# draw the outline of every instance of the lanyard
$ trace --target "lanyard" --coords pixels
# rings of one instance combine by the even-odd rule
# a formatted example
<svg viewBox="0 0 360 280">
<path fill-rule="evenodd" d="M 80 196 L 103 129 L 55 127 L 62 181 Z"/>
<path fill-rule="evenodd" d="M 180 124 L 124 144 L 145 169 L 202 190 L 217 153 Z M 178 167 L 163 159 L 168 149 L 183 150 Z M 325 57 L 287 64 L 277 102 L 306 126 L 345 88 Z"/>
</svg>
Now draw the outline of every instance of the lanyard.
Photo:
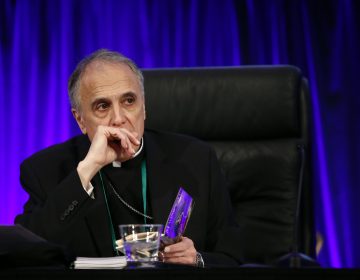
<svg viewBox="0 0 360 280">
<path fill-rule="evenodd" d="M 146 216 L 147 212 L 147 179 L 146 164 L 145 160 L 142 160 L 141 167 L 142 186 L 142 191 L 143 207 L 144 213 Z M 146 218 L 144 215 L 144 224 L 146 224 Z"/>
<path fill-rule="evenodd" d="M 101 186 L 103 193 L 108 215 L 110 222 L 109 227 L 110 225 L 110 229 L 112 240 L 113 248 L 116 255 L 120 255 L 116 249 L 116 239 L 115 235 L 114 226 L 112 220 L 110 209 L 106 193 L 105 186 L 103 180 L 101 171 L 99 171 L 99 174 L 101 182 Z M 146 164 L 145 160 L 142 160 L 141 164 L 142 194 L 144 213 L 146 216 L 147 208 L 147 179 Z M 144 215 L 144 224 L 146 224 L 146 218 Z"/>
</svg>

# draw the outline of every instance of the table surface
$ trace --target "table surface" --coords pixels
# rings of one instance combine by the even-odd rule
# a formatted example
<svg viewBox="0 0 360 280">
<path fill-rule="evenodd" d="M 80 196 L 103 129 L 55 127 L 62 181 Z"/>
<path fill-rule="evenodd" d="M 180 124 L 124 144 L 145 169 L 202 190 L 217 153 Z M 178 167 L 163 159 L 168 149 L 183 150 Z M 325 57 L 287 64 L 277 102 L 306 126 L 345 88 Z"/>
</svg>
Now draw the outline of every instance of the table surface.
<svg viewBox="0 0 360 280">
<path fill-rule="evenodd" d="M 0 269 L 0 279 L 49 279 L 53 280 L 60 279 L 85 279 L 89 280 L 94 279 L 98 280 L 109 279 L 154 279 L 158 280 L 165 279 L 183 279 L 187 280 L 194 279 L 218 279 L 222 280 L 229 279 L 238 279 L 245 280 L 250 279 L 254 280 L 259 279 L 289 279 L 293 280 L 300 279 L 304 280 L 313 279 L 339 279 L 343 280 L 350 279 L 360 279 L 360 269 L 334 269 L 312 268 L 291 269 L 281 268 L 247 267 L 232 268 L 234 267 L 210 268 L 178 267 L 172 268 L 163 268 L 121 269 L 98 269 L 82 270 L 51 268 L 6 268 Z"/>
</svg>

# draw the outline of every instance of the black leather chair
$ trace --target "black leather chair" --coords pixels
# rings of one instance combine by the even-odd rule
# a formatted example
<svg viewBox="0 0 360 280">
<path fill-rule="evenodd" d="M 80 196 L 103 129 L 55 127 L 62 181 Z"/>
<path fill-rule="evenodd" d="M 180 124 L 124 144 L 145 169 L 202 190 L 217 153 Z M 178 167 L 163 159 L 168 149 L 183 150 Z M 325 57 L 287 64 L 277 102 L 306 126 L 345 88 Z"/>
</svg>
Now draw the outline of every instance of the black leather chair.
<svg viewBox="0 0 360 280">
<path fill-rule="evenodd" d="M 309 144 L 309 97 L 307 84 L 299 69 L 291 66 L 255 66 L 251 67 L 159 69 L 144 70 L 147 119 L 146 127 L 191 135 L 206 141 L 214 147 L 229 183 L 229 190 L 237 220 L 242 229 L 243 234 L 241 238 L 246 262 L 268 264 L 292 250 L 294 227 L 294 216 L 296 205 L 301 159 L 299 145 L 305 145 L 305 167 L 300 216 L 299 251 L 315 257 L 312 207 L 311 182 L 311 152 Z"/>
</svg>

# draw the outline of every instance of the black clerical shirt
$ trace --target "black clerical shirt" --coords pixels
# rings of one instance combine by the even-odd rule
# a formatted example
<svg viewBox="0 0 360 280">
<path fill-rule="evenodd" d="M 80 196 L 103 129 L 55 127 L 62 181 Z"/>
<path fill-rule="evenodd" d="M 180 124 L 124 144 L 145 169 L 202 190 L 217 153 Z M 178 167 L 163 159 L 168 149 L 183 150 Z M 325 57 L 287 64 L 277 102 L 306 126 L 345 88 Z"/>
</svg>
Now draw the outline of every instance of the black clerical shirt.
<svg viewBox="0 0 360 280">
<path fill-rule="evenodd" d="M 116 239 L 120 239 L 119 224 L 144 224 L 145 222 L 144 217 L 129 208 L 119 199 L 110 185 L 110 183 L 125 202 L 140 212 L 144 213 L 142 193 L 142 182 L 141 165 L 145 158 L 145 152 L 143 148 L 142 151 L 136 157 L 125 162 L 121 163 L 121 167 L 115 167 L 111 164 L 105 166 L 102 170 L 106 194 L 108 202 Z M 147 209 L 146 214 L 151 216 L 151 208 L 149 196 L 149 188 L 147 185 Z M 146 219 L 146 223 L 151 223 L 151 220 Z"/>
</svg>

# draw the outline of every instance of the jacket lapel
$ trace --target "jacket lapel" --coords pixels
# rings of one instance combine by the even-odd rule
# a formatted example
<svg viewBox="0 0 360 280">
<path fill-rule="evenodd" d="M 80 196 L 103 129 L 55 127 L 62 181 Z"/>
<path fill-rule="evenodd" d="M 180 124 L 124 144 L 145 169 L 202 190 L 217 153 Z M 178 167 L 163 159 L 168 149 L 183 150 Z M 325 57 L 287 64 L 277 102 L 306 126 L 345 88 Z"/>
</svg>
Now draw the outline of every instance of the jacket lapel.
<svg viewBox="0 0 360 280">
<path fill-rule="evenodd" d="M 169 162 L 163 150 L 155 140 L 151 134 L 147 133 L 146 132 L 145 137 L 146 159 L 147 175 L 149 190 L 149 194 L 153 218 L 154 216 L 154 223 L 159 223 L 165 225 L 173 203 L 175 199 L 178 189 L 174 184 L 173 178 L 176 174 L 176 168 L 174 162 Z"/>
<path fill-rule="evenodd" d="M 180 187 L 183 187 L 191 196 L 198 195 L 197 191 L 198 183 L 196 179 L 193 175 L 193 171 L 188 170 L 187 162 L 182 157 L 181 151 L 178 155 L 173 153 L 174 147 L 172 146 L 176 145 L 175 139 L 170 140 L 173 142 L 165 141 L 164 142 L 162 136 L 154 133 L 147 132 L 145 135 L 146 161 L 148 173 L 148 177 L 149 193 L 154 223 L 159 223 L 165 225 Z"/>
</svg>

